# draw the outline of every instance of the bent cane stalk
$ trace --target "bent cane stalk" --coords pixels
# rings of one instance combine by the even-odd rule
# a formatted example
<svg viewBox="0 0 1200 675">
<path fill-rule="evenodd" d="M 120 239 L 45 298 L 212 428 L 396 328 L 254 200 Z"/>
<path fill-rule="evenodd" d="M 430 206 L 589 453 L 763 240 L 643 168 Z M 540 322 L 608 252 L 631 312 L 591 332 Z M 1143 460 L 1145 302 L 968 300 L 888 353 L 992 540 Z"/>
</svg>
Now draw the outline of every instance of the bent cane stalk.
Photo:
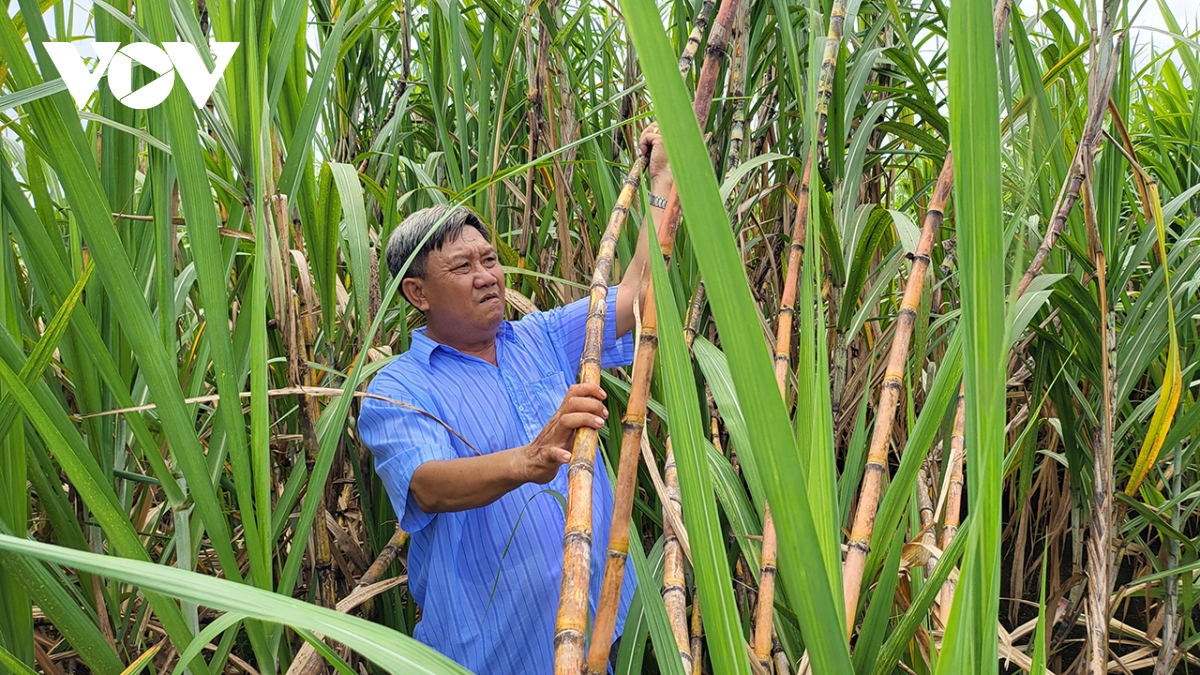
<svg viewBox="0 0 1200 675">
<path fill-rule="evenodd" d="M 642 312 L 642 323 L 633 371 L 629 401 L 624 421 L 607 564 L 590 648 L 587 655 L 588 673 L 604 673 L 613 635 L 628 546 L 628 539 L 638 452 L 645 422 L 647 402 L 657 348 L 658 325 L 654 285 L 650 282 Z M 734 17 L 741 0 L 723 0 L 710 35 L 693 105 L 694 114 L 701 125 L 706 123 Z M 672 187 L 658 230 L 660 251 L 665 261 L 670 260 L 681 214 L 678 192 Z M 556 646 L 556 672 L 576 674 L 581 668 L 572 663 L 560 664 Z M 684 621 L 681 653 L 688 652 L 685 666 L 690 659 L 686 625 Z M 585 551 L 578 565 L 586 570 L 589 562 Z M 581 614 L 586 615 L 586 577 Z M 566 581 L 564 559 L 564 590 Z"/>
<path fill-rule="evenodd" d="M 582 671 L 590 576 L 593 461 L 599 434 L 594 429 L 582 428 L 576 432 L 570 465 L 561 599 L 556 623 L 555 642 L 556 672 L 576 674 Z M 624 224 L 642 172 L 648 160 L 639 156 L 626 177 L 602 238 L 591 284 L 589 309 L 580 378 L 581 383 L 599 383 L 602 343 L 606 317 L 606 300 L 616 243 Z"/>
<path fill-rule="evenodd" d="M 953 160 L 952 153 L 949 148 L 924 220 L 912 270 L 907 282 L 898 324 L 893 340 L 868 456 L 843 570 L 844 596 L 848 635 L 852 633 L 870 541 L 881 495 L 887 459 L 887 452 L 902 384 L 904 366 L 915 317 L 915 311 L 922 292 L 934 236 L 943 219 L 945 206 L 953 184 Z M 1001 38 L 1008 13 L 1010 0 L 999 0 L 994 11 L 994 33 L 998 42 Z M 954 480 L 953 458 L 962 456 L 962 433 L 958 437 L 958 451 L 956 456 L 954 438 L 951 444 L 952 459 L 951 476 Z M 956 421 L 963 421 L 963 391 L 961 386 Z M 959 489 L 956 504 L 961 502 L 962 468 L 960 463 L 957 474 Z M 947 618 L 950 606 L 947 601 L 943 618 Z M 943 540 L 943 549 L 948 541 Z"/>
<path fill-rule="evenodd" d="M 897 320 L 897 327 L 891 344 L 888 363 L 881 389 L 879 405 L 865 467 L 863 481 L 850 535 L 844 569 L 844 594 L 847 636 L 853 631 L 857 606 L 872 532 L 887 468 L 887 454 L 903 384 L 904 367 L 929 264 L 933 242 L 944 217 L 944 210 L 953 185 L 953 164 L 951 154 L 947 153 L 925 216 Z"/>
<path fill-rule="evenodd" d="M 1092 93 L 1085 125 L 1053 217 L 1035 255 L 1020 282 L 1017 291 L 1017 297 L 1021 296 L 1036 277 L 1042 273 L 1045 261 L 1065 226 L 1071 212 L 1079 199 L 1084 180 L 1090 175 L 1093 161 L 1101 139 L 1101 127 L 1107 107 L 1106 102 L 1111 91 L 1116 71 L 1115 65 L 1109 68 L 1103 80 L 1097 83 L 1100 87 Z M 1113 63 L 1120 61 L 1113 56 Z"/>
</svg>

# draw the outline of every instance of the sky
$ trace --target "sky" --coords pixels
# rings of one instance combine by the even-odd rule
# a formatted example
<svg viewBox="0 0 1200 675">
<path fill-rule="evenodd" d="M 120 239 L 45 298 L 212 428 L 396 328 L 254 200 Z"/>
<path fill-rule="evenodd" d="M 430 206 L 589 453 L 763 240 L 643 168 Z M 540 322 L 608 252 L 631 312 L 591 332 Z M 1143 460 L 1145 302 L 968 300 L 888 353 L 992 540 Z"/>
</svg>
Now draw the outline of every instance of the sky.
<svg viewBox="0 0 1200 675">
<path fill-rule="evenodd" d="M 1147 0 L 1145 8 L 1141 11 L 1135 24 L 1136 31 L 1135 39 L 1145 41 L 1154 40 L 1156 45 L 1166 46 L 1170 44 L 1170 38 L 1146 29 L 1151 28 L 1166 30 L 1166 23 L 1158 7 L 1158 0 Z M 1200 24 L 1200 0 L 1162 0 L 1186 32 L 1196 31 Z M 93 4 L 92 0 L 72 0 L 76 10 L 76 25 L 81 29 Z M 1027 12 L 1036 11 L 1039 0 L 1018 0 L 1023 10 Z M 9 14 L 14 14 L 17 10 L 17 0 L 9 0 Z M 1130 7 L 1135 9 L 1140 5 L 1140 0 L 1130 0 Z"/>
<path fill-rule="evenodd" d="M 1148 59 L 1151 45 L 1158 52 L 1174 45 L 1174 39 L 1160 31 L 1167 31 L 1167 23 L 1159 7 L 1161 1 L 1173 15 L 1185 34 L 1191 34 L 1200 29 L 1200 0 L 1144 0 L 1129 0 L 1131 11 L 1136 11 L 1138 7 L 1143 7 L 1133 24 L 1133 30 L 1130 37 L 1131 43 L 1136 49 L 1140 47 L 1135 63 L 1143 63 Z M 74 27 L 73 33 L 78 35 L 90 31 L 88 24 L 90 15 L 93 10 L 93 0 L 64 0 L 63 5 Z M 1015 0 L 1027 15 L 1037 12 L 1039 5 L 1045 6 L 1053 0 Z M 940 48 L 940 40 L 935 39 L 925 43 L 924 50 L 935 50 Z M 7 0 L 10 16 L 18 11 L 18 0 Z M 80 43 L 80 51 L 86 56 L 94 56 L 88 43 Z M 54 11 L 46 13 L 48 27 L 53 25 Z M 1091 0 L 1099 5 L 1104 0 Z"/>
</svg>

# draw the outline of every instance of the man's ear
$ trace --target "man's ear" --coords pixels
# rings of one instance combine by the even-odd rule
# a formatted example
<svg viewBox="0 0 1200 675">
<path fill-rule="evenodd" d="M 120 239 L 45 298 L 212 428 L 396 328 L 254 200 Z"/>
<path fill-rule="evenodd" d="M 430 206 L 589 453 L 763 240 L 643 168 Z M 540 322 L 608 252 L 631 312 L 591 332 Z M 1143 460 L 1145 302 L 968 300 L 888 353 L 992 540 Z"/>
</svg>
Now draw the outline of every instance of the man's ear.
<svg viewBox="0 0 1200 675">
<path fill-rule="evenodd" d="M 429 303 L 426 297 L 423 285 L 424 280 L 417 277 L 410 277 L 403 280 L 401 285 L 401 289 L 407 300 L 416 308 L 422 312 L 426 312 L 429 307 Z"/>
</svg>

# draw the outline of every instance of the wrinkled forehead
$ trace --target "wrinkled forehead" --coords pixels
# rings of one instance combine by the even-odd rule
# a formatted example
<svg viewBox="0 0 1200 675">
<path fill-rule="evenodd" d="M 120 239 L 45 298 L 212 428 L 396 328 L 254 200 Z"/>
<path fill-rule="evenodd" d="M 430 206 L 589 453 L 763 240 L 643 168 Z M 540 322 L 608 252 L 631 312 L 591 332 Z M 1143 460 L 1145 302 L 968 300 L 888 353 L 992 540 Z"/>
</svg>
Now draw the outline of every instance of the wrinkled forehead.
<svg viewBox="0 0 1200 675">
<path fill-rule="evenodd" d="M 476 228 L 468 226 L 463 228 L 452 238 L 447 238 L 440 250 L 431 251 L 431 256 L 436 256 L 443 259 L 447 259 L 468 256 L 481 256 L 494 252 L 494 248 L 488 239 L 483 236 Z"/>
</svg>

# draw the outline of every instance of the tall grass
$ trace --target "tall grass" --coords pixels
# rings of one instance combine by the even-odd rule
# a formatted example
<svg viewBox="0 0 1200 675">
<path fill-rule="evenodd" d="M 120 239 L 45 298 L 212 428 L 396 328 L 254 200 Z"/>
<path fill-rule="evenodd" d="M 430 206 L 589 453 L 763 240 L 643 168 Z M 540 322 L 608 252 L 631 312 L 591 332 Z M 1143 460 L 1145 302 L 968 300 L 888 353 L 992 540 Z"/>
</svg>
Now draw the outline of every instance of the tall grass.
<svg viewBox="0 0 1200 675">
<path fill-rule="evenodd" d="M 158 672 L 312 672 L 327 663 L 341 672 L 462 672 L 409 637 L 421 615 L 405 584 L 393 510 L 354 425 L 368 379 L 406 348 L 422 317 L 404 302 L 379 252 L 403 215 L 434 203 L 466 203 L 484 215 L 509 276 L 512 318 L 585 296 L 602 249 L 612 245 L 615 275 L 628 264 L 648 203 L 636 195 L 622 235 L 602 240 L 644 123 L 659 121 L 684 213 L 671 259 L 653 264 L 659 356 L 646 406 L 646 444 L 636 471 L 619 450 L 632 372 L 601 374 L 613 414 L 599 438 L 609 466 L 636 477 L 627 548 L 640 582 L 617 657 L 617 673 L 684 672 L 671 621 L 703 622 L 697 672 L 929 673 L 942 672 L 1103 672 L 1115 657 L 1129 673 L 1165 673 L 1200 665 L 1195 624 L 1197 368 L 1200 248 L 1200 64 L 1195 27 L 1160 3 L 1021 2 L 995 24 L 990 3 L 744 1 L 701 123 L 692 108 L 702 54 L 714 41 L 714 3 L 327 2 L 141 0 L 86 8 L 57 0 L 17 0 L 0 20 L 0 586 L 0 672 L 119 674 L 140 659 Z M 136 112 L 113 98 L 105 80 L 82 110 L 70 99 L 42 44 L 86 37 L 110 41 L 236 41 L 242 44 L 208 104 L 199 109 L 179 86 L 161 107 Z M 667 436 L 678 470 L 689 593 L 671 618 L 661 597 Z M 757 610 L 767 502 L 776 527 L 778 578 L 772 602 Z M 763 666 L 750 643 L 773 632 L 781 650 Z M 1138 26 L 1153 12 L 1170 28 L 1151 45 Z M 844 10 L 839 42 L 826 40 Z"/>
</svg>

